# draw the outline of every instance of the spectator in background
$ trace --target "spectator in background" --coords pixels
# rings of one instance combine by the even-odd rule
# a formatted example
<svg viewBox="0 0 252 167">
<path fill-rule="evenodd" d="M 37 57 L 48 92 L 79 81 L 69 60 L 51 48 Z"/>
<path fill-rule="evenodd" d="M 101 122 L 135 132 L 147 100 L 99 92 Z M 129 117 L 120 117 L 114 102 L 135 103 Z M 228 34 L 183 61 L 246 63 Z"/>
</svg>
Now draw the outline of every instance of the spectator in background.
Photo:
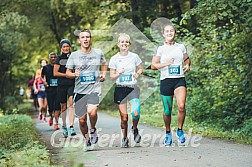
<svg viewBox="0 0 252 167">
<path fill-rule="evenodd" d="M 31 95 L 31 99 L 33 99 L 33 110 L 38 111 L 38 106 L 39 108 L 38 103 L 37 94 L 34 93 L 34 89 L 33 85 L 34 83 L 35 77 L 33 74 L 32 77 L 28 82 L 28 85 L 27 83 L 29 90 L 30 88 Z"/>
</svg>

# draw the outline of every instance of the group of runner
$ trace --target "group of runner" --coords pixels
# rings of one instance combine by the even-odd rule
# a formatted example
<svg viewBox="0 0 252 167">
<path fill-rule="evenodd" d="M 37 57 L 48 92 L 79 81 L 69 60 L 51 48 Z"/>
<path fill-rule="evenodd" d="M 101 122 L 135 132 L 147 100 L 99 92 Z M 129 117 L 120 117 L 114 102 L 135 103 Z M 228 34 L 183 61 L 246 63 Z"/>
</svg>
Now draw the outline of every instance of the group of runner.
<svg viewBox="0 0 252 167">
<path fill-rule="evenodd" d="M 116 82 L 116 86 L 114 92 L 114 103 L 117 104 L 121 119 L 121 129 L 123 137 L 121 147 L 129 147 L 128 130 L 128 118 L 127 105 L 129 102 L 133 126 L 131 127 L 135 142 L 138 143 L 142 140 L 138 130 L 138 124 L 140 117 L 140 89 L 137 84 L 137 79 L 143 72 L 142 60 L 137 54 L 129 51 L 131 43 L 129 34 L 119 34 L 118 41 L 119 52 L 112 56 L 108 64 L 101 49 L 92 48 L 92 38 L 90 30 L 82 30 L 75 34 L 78 38 L 80 45 L 80 49 L 71 53 L 71 44 L 69 40 L 65 39 L 60 41 L 61 55 L 57 56 L 54 52 L 49 54 L 50 63 L 42 68 L 38 81 L 34 82 L 35 92 L 38 92 L 38 98 L 46 95 L 50 117 L 49 125 L 52 125 L 53 115 L 55 118 L 55 129 L 59 129 L 58 123 L 59 115 L 61 115 L 63 124 L 62 127 L 64 137 L 77 135 L 74 129 L 74 118 L 78 116 L 80 130 L 85 139 L 85 145 L 90 146 L 98 141 L 96 126 L 98 118 L 97 112 L 100 101 L 101 92 L 101 82 L 105 81 L 108 66 L 110 70 L 110 78 Z M 177 98 L 178 114 L 178 128 L 176 132 L 179 142 L 184 143 L 185 139 L 183 130 L 182 130 L 186 112 L 185 108 L 186 94 L 186 83 L 184 73 L 190 71 L 190 61 L 184 45 L 175 42 L 175 27 L 169 24 L 163 27 L 163 35 L 166 41 L 159 46 L 156 50 L 152 60 L 152 69 L 161 71 L 160 82 L 160 92 L 164 108 L 163 117 L 166 129 L 166 135 L 163 143 L 167 146 L 172 144 L 172 135 L 170 126 L 171 122 L 171 115 L 173 103 L 173 96 Z M 39 119 L 45 119 L 42 114 L 46 111 L 41 102 L 39 109 Z M 68 112 L 69 118 L 69 129 L 66 124 L 66 116 Z M 87 118 L 89 116 L 90 126 L 88 128 Z"/>
</svg>

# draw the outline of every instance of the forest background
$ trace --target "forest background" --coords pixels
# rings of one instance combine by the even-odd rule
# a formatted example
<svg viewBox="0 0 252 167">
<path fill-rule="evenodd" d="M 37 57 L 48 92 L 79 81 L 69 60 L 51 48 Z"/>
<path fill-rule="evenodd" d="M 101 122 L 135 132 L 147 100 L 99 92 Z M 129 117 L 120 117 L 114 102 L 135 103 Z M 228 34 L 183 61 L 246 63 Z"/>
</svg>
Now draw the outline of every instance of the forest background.
<svg viewBox="0 0 252 167">
<path fill-rule="evenodd" d="M 39 61 L 43 58 L 48 59 L 48 54 L 53 51 L 59 54 L 59 43 L 61 39 L 68 38 L 72 43 L 72 50 L 77 50 L 79 45 L 73 33 L 76 29 L 89 29 L 103 31 L 109 30 L 122 19 L 127 19 L 126 22 L 136 27 L 153 44 L 158 44 L 151 34 L 151 25 L 157 18 L 168 18 L 175 26 L 177 30 L 176 42 L 183 42 L 188 49 L 191 60 L 191 72 L 186 75 L 188 88 L 187 101 L 187 119 L 185 123 L 187 129 L 192 128 L 198 133 L 248 143 L 252 144 L 252 82 L 252 49 L 252 0 L 180 0 L 176 1 L 170 0 L 85 0 L 81 1 L 73 0 L 1 0 L 0 5 L 0 111 L 4 115 L 19 113 L 18 105 L 23 102 L 19 94 L 20 86 L 26 88 L 28 81 L 39 67 Z M 162 106 L 158 91 L 159 78 L 158 71 L 153 71 L 149 69 L 151 58 L 150 54 L 144 62 L 145 71 L 142 80 L 142 84 L 154 79 L 153 86 L 147 85 L 151 91 L 142 103 L 142 123 L 158 126 L 163 126 L 162 117 Z M 101 109 L 116 113 L 116 109 L 109 106 L 114 106 L 112 98 L 113 93 L 110 89 L 102 101 Z M 134 45 L 148 46 L 143 39 L 131 34 Z M 94 34 L 93 43 L 108 40 L 108 37 Z M 106 54 L 107 60 L 118 51 L 117 46 L 113 46 Z M 151 53 L 154 48 L 141 47 L 142 53 Z M 176 116 L 176 108 L 172 113 Z M 175 118 L 172 125 L 176 125 Z M 132 51 L 136 51 L 133 46 Z"/>
</svg>

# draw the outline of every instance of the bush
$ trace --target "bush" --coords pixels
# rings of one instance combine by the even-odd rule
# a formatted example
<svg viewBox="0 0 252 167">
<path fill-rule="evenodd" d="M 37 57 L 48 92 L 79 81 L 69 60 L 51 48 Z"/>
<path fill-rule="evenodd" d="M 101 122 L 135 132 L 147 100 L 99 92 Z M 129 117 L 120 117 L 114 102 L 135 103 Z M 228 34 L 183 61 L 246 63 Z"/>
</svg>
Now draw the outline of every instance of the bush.
<svg viewBox="0 0 252 167">
<path fill-rule="evenodd" d="M 0 166 L 50 166 L 50 161 L 49 154 L 45 147 L 39 143 L 38 137 L 32 122 L 32 120 L 29 116 L 23 115 L 7 115 L 9 116 L 0 117 Z"/>
</svg>

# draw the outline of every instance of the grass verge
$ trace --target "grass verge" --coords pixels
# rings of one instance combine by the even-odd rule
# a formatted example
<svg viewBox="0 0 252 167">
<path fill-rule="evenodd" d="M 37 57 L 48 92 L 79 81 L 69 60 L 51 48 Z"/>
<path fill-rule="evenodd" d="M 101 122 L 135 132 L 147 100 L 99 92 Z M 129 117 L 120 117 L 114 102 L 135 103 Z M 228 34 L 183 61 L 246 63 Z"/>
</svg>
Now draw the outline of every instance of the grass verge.
<svg viewBox="0 0 252 167">
<path fill-rule="evenodd" d="M 33 125 L 32 119 L 26 115 L 15 114 L 13 115 L 0 116 L 0 166 L 52 166 L 51 163 L 48 151 L 46 150 L 45 146 L 41 145 L 37 136 L 37 134 Z"/>
</svg>

